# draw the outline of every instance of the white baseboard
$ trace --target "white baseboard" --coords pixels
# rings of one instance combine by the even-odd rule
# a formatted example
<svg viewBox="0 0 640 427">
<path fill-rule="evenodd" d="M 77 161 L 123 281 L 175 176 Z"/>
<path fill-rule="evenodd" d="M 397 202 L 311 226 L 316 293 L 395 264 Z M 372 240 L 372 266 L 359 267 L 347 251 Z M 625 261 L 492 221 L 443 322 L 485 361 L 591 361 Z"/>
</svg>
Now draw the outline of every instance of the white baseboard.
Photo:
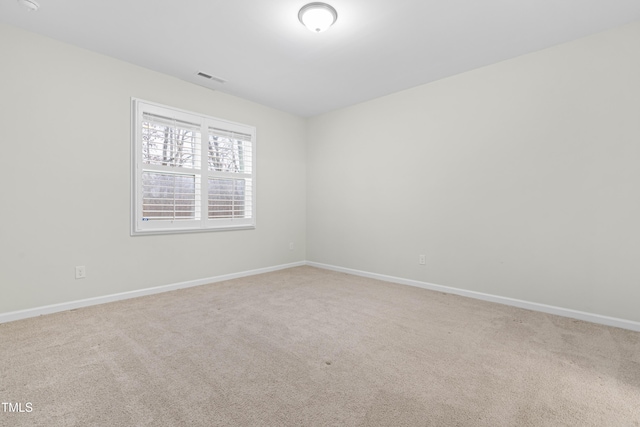
<svg viewBox="0 0 640 427">
<path fill-rule="evenodd" d="M 0 313 L 0 323 L 4 323 L 38 316 L 106 303 L 149 295 L 213 283 L 270 272 L 295 267 L 306 265 L 304 261 L 299 262 L 263 268 L 201 279 L 166 285 L 132 291 L 80 300 L 28 309 L 4 313 Z"/>
<path fill-rule="evenodd" d="M 348 268 L 308 261 L 307 260 L 306 265 L 329 270 L 365 277 L 393 283 L 406 285 L 487 301 L 521 308 L 585 321 L 593 323 L 616 327 L 630 330 L 640 332 L 640 322 L 616 318 L 590 313 L 569 309 L 510 298 L 461 289 L 418 281 L 362 271 Z"/>
<path fill-rule="evenodd" d="M 461 289 L 408 279 L 401 278 L 309 261 L 292 263 L 206 278 L 120 293 L 23 310 L 4 313 L 0 313 L 0 323 L 3 323 L 95 305 L 165 292 L 213 283 L 275 271 L 305 265 L 400 284 L 472 298 L 575 319 L 640 332 L 640 322 L 616 318 L 559 307 Z"/>
</svg>

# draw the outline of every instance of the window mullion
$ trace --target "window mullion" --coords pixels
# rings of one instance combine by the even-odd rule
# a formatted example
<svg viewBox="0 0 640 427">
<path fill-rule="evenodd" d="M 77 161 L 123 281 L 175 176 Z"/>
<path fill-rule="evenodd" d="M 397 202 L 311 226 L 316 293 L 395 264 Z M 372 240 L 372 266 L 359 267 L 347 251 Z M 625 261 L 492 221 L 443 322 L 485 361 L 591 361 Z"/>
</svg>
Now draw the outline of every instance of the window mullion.
<svg viewBox="0 0 640 427">
<path fill-rule="evenodd" d="M 201 209 L 201 219 L 203 228 L 207 227 L 208 217 L 208 207 L 209 203 L 208 198 L 208 151 L 209 137 L 207 120 L 202 120 L 201 127 L 200 134 L 201 132 L 200 173 L 200 187 Z"/>
</svg>

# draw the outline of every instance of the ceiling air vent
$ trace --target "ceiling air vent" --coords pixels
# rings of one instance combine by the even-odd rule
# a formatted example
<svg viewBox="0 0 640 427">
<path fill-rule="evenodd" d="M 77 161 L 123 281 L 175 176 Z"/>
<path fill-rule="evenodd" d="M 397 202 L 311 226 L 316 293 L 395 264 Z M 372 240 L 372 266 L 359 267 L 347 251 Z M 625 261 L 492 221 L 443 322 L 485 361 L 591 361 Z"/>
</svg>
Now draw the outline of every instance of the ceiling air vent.
<svg viewBox="0 0 640 427">
<path fill-rule="evenodd" d="M 200 72 L 197 73 L 197 76 L 201 77 L 218 82 L 223 84 L 227 82 L 225 80 L 200 71 Z"/>
</svg>

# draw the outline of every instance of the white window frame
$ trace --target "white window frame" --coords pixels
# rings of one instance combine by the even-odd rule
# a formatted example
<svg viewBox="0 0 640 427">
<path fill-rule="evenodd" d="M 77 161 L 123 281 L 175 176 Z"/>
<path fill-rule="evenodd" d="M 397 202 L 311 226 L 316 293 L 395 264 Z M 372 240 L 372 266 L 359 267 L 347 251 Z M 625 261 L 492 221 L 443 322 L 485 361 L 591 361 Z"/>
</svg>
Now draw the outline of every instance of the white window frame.
<svg viewBox="0 0 640 427">
<path fill-rule="evenodd" d="M 132 98 L 132 151 L 131 236 L 142 235 L 252 229 L 256 227 L 256 127 L 229 121 L 179 109 L 135 98 Z M 143 161 L 143 146 L 142 125 L 145 113 L 183 121 L 198 125 L 200 129 L 200 154 L 195 158 L 198 165 L 194 168 L 173 168 L 169 166 L 151 165 Z M 196 196 L 199 201 L 199 210 L 193 219 L 151 220 L 143 218 L 143 181 L 142 177 L 144 172 L 161 172 L 173 175 L 183 175 L 194 176 L 196 181 L 200 183 Z M 251 150 L 250 171 L 246 173 L 210 171 L 208 166 L 209 158 L 209 142 L 210 129 L 221 129 L 229 133 L 241 134 L 245 140 L 249 139 Z M 251 207 L 243 208 L 246 218 L 209 218 L 208 179 L 251 179 L 248 188 L 249 194 L 246 201 Z"/>
</svg>

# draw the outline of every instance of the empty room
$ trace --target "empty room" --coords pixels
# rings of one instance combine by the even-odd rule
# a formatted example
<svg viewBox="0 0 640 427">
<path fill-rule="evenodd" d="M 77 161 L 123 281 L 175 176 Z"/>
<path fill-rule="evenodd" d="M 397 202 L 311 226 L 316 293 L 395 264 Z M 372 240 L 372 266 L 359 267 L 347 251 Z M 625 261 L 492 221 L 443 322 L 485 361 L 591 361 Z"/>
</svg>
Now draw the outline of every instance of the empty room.
<svg viewBox="0 0 640 427">
<path fill-rule="evenodd" d="M 0 146 L 3 152 L 0 236 L 0 426 L 640 426 L 640 2 L 633 0 L 471 0 L 189 1 L 1 0 L 0 5 Z"/>
</svg>

